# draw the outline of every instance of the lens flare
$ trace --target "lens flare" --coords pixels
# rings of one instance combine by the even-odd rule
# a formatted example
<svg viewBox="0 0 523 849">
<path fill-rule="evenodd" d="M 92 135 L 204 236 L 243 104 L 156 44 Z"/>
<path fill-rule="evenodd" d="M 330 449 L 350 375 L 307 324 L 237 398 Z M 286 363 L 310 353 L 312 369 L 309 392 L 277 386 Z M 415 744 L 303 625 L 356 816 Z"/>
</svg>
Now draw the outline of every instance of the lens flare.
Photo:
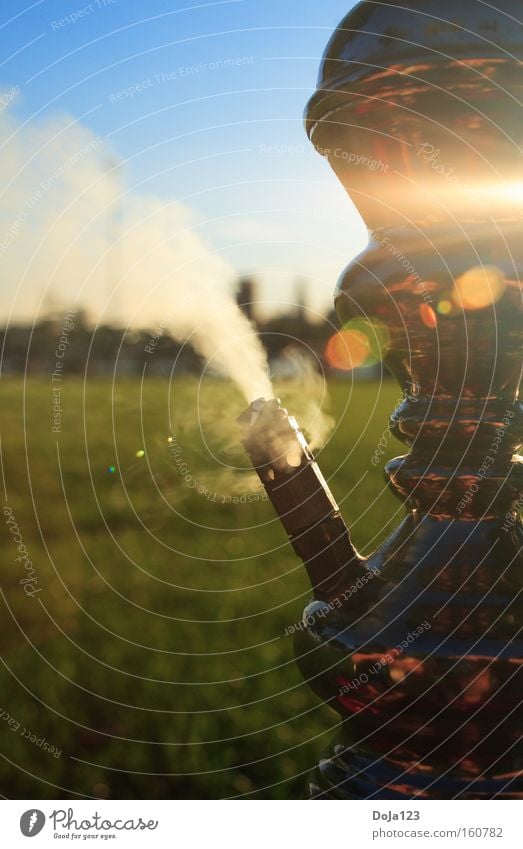
<svg viewBox="0 0 523 849">
<path fill-rule="evenodd" d="M 368 340 L 365 335 L 357 331 L 349 330 L 341 330 L 330 338 L 327 344 L 325 352 L 325 357 L 329 365 L 333 368 L 341 370 L 350 370 L 362 365 L 368 356 L 370 351 Z"/>
<path fill-rule="evenodd" d="M 346 371 L 360 367 L 373 365 L 381 361 L 388 350 L 390 342 L 388 330 L 382 323 L 363 319 L 352 319 L 339 332 L 333 335 L 327 344 L 325 352 L 326 361 L 333 368 Z"/>
<path fill-rule="evenodd" d="M 137 451 L 135 456 L 138 458 L 143 458 L 145 455 L 145 451 L 141 449 Z"/>
<path fill-rule="evenodd" d="M 116 469 L 114 465 L 110 465 L 107 470 L 109 472 L 107 473 L 114 474 L 116 470 Z"/>
<path fill-rule="evenodd" d="M 477 310 L 485 308 L 497 302 L 502 296 L 506 287 L 504 273 L 497 266 L 476 266 L 469 269 L 455 280 L 455 285 L 453 296 L 455 304 L 465 310 Z"/>
<path fill-rule="evenodd" d="M 450 314 L 453 310 L 453 306 L 452 302 L 448 299 L 444 298 L 438 303 L 437 308 L 437 312 L 441 315 L 445 316 Z"/>
</svg>

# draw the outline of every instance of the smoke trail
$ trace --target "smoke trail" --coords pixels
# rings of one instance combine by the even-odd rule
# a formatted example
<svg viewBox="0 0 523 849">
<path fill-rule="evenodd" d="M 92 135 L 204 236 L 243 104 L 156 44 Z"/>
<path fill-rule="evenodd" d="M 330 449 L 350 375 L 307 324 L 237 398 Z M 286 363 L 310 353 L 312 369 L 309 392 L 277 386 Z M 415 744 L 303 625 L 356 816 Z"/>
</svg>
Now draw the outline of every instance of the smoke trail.
<svg viewBox="0 0 523 849">
<path fill-rule="evenodd" d="M 323 446 L 334 428 L 335 421 L 326 411 L 329 399 L 325 380 L 318 371 L 311 355 L 303 352 L 294 345 L 290 345 L 284 350 L 283 355 L 289 367 L 290 377 L 277 386 L 276 394 L 280 396 L 283 404 L 297 420 L 306 436 L 310 447 L 313 451 Z"/>
<path fill-rule="evenodd" d="M 38 320 L 41 301 L 51 295 L 54 301 L 85 306 L 91 320 L 99 323 L 119 319 L 134 326 L 157 325 L 159 318 L 170 333 L 180 341 L 187 341 L 216 369 L 236 382 L 248 402 L 261 395 L 272 396 L 265 352 L 252 326 L 236 305 L 230 288 L 236 272 L 206 244 L 199 231 L 199 223 L 190 209 L 177 202 L 167 202 L 153 196 L 122 191 L 118 169 L 110 152 L 96 136 L 78 122 L 64 118 L 23 126 L 5 108 L 0 114 L 0 137 L 6 139 L 0 148 L 0 255 L 5 283 L 0 298 L 1 316 L 31 321 Z"/>
<path fill-rule="evenodd" d="M 243 496 L 247 493 L 264 493 L 257 474 L 251 470 L 244 449 L 239 443 L 237 423 L 234 416 L 217 416 L 214 396 L 200 395 L 198 410 L 198 423 L 204 438 L 202 445 L 198 445 L 191 453 L 191 440 L 185 437 L 194 431 L 194 416 L 190 405 L 178 405 L 173 414 L 173 426 L 183 447 L 184 458 L 198 482 L 199 491 L 218 494 L 218 502 L 228 494 Z M 326 383 L 317 369 L 317 365 L 311 355 L 297 348 L 296 344 L 291 344 L 283 351 L 279 365 L 285 376 L 275 380 L 274 393 L 300 424 L 312 449 L 316 450 L 325 444 L 334 426 L 334 419 L 326 412 L 329 401 Z M 173 501 L 194 496 L 194 491 L 177 487 L 169 492 L 169 500 Z M 230 399 L 223 392 L 223 403 L 226 407 Z"/>
</svg>

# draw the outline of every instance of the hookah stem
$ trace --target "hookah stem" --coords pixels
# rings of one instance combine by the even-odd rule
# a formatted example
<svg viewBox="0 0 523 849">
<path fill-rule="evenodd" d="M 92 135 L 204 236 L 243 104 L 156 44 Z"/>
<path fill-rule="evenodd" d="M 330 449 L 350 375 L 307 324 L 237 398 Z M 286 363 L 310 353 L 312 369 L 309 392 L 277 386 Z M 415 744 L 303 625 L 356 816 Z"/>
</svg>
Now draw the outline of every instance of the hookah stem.
<svg viewBox="0 0 523 849">
<path fill-rule="evenodd" d="M 280 400 L 259 398 L 237 419 L 243 432 L 242 443 L 290 540 L 295 552 L 304 561 L 316 598 L 327 601 L 333 598 L 342 586 L 347 565 L 360 559 L 351 542 L 348 529 L 341 515 L 337 504 L 305 438 L 296 421 L 281 405 Z"/>
</svg>

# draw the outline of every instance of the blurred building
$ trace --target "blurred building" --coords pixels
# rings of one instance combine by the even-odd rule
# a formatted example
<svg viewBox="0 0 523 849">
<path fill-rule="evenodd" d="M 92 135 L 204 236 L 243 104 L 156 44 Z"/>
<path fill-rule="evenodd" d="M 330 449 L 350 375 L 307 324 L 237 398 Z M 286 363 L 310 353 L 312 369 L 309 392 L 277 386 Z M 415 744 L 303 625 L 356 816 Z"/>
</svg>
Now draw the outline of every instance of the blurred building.
<svg viewBox="0 0 523 849">
<path fill-rule="evenodd" d="M 241 278 L 238 282 L 237 290 L 236 301 L 240 309 L 251 322 L 256 323 L 256 283 L 254 279 L 246 276 Z"/>
<path fill-rule="evenodd" d="M 204 363 L 190 346 L 182 345 L 171 336 L 165 326 L 154 329 L 126 329 L 108 325 L 93 328 L 86 313 L 80 310 L 74 311 L 64 328 L 64 315 L 55 307 L 51 314 L 36 325 L 12 325 L 0 331 L 0 344 L 2 348 L 2 373 L 7 374 L 53 374 L 59 364 L 61 374 L 87 374 L 110 375 L 114 372 L 128 375 L 169 376 L 174 367 L 177 373 L 201 374 Z M 307 357 L 317 370 L 341 376 L 350 375 L 357 379 L 367 379 L 382 375 L 382 365 L 342 372 L 332 367 L 325 358 L 326 345 L 339 327 L 334 309 L 322 318 L 308 309 L 306 298 L 306 281 L 296 281 L 294 298 L 287 311 L 264 319 L 256 308 L 259 299 L 256 280 L 248 275 L 238 280 L 236 301 L 243 314 L 253 323 L 267 352 L 273 374 L 292 377 L 296 357 Z"/>
</svg>

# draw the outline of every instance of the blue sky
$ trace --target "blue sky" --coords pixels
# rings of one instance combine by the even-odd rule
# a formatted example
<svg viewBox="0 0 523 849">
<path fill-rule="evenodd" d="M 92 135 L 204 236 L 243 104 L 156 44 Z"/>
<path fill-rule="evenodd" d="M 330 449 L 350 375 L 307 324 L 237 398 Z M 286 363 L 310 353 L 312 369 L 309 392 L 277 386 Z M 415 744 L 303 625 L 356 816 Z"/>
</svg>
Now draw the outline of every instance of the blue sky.
<svg viewBox="0 0 523 849">
<path fill-rule="evenodd" d="M 365 242 L 365 228 L 326 163 L 311 148 L 303 132 L 303 109 L 315 85 L 321 55 L 333 29 L 353 4 L 345 0 L 324 0 L 320 3 L 291 0 L 233 0 L 211 3 L 150 0 L 95 0 L 89 3 L 46 0 L 35 3 L 4 0 L 1 9 L 1 50 L 0 87 L 4 92 L 17 85 L 21 91 L 11 109 L 18 120 L 35 124 L 63 114 L 73 117 L 109 143 L 120 166 L 123 181 L 132 190 L 183 203 L 197 213 L 203 238 L 241 273 L 253 273 L 260 282 L 259 295 L 267 312 L 292 299 L 295 279 L 307 277 L 309 305 L 321 312 L 329 308 L 337 275 Z"/>
</svg>

